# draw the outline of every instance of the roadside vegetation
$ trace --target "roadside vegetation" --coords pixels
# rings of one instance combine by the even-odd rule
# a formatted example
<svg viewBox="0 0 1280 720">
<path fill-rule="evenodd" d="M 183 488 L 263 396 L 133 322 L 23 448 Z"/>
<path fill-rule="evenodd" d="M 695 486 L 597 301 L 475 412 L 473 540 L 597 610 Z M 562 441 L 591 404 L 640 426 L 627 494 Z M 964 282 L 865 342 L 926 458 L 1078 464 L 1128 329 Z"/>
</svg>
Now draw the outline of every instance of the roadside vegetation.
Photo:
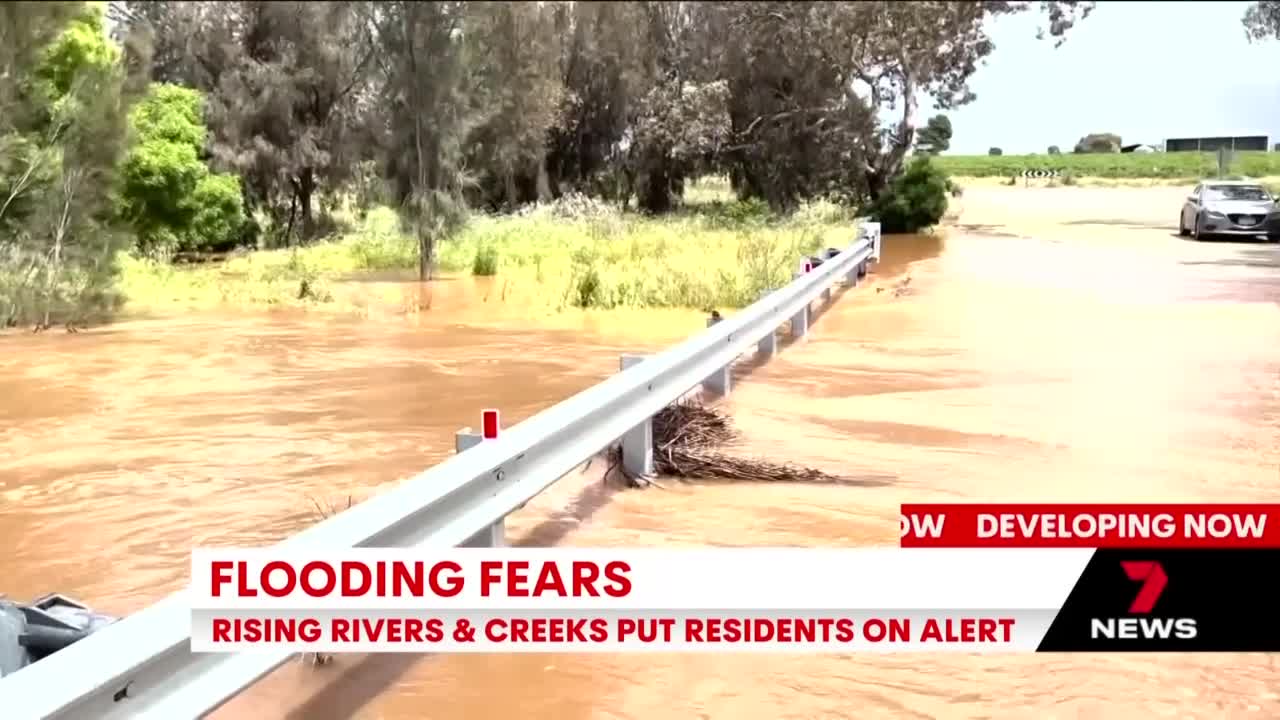
<svg viewBox="0 0 1280 720">
<path fill-rule="evenodd" d="M 956 177 L 1012 177 L 1026 170 L 1058 170 L 1078 178 L 1192 180 L 1217 176 L 1218 161 L 1216 153 L 1177 152 L 1173 153 L 1157 152 L 1153 153 L 1083 152 L 1079 153 L 1032 155 L 1004 155 L 992 154 L 976 156 L 943 155 L 935 158 L 938 167 L 948 175 Z M 1280 152 L 1235 152 L 1231 159 L 1230 174 L 1251 177 L 1280 176 Z"/>
<path fill-rule="evenodd" d="M 1044 10 L 1046 35 L 1060 39 L 1093 3 L 746 3 L 649 1 L 615 3 L 307 2 L 20 2 L 0 4 L 0 326 L 87 322 L 108 318 L 124 305 L 330 303 L 330 283 L 348 273 L 410 269 L 424 282 L 441 273 L 530 276 L 570 306 L 739 305 L 783 280 L 797 253 L 829 243 L 828 232 L 852 233 L 849 219 L 859 212 L 893 212 L 904 230 L 917 230 L 939 218 L 947 186 L 924 163 L 907 172 L 921 96 L 948 110 L 972 99 L 966 83 L 991 48 L 986 28 L 994 17 L 1036 8 Z M 727 177 L 728 199 L 698 209 L 696 180 Z M 950 127 L 939 120 L 923 128 L 922 155 L 943 150 Z"/>
<path fill-rule="evenodd" d="M 789 280 L 800 256 L 828 246 L 843 246 L 852 240 L 854 221 L 850 208 L 824 201 L 812 201 L 785 215 L 775 215 L 762 201 L 737 201 L 724 178 L 706 178 L 689 186 L 690 202 L 680 211 L 656 217 L 620 210 L 617 206 L 575 195 L 507 214 L 475 214 L 437 251 L 436 270 L 440 275 L 496 276 L 503 286 L 514 285 L 524 289 L 520 300 L 547 309 L 636 307 L 741 307 Z M 156 310 L 241 305 L 329 305 L 339 311 L 351 310 L 334 286 L 367 272 L 403 279 L 416 274 L 418 259 L 416 241 L 402 230 L 395 212 L 380 206 L 358 219 L 339 216 L 333 222 L 348 228 L 323 242 L 297 248 L 237 253 L 220 262 L 185 265 L 131 257 L 124 261 L 121 287 L 133 307 Z"/>
</svg>

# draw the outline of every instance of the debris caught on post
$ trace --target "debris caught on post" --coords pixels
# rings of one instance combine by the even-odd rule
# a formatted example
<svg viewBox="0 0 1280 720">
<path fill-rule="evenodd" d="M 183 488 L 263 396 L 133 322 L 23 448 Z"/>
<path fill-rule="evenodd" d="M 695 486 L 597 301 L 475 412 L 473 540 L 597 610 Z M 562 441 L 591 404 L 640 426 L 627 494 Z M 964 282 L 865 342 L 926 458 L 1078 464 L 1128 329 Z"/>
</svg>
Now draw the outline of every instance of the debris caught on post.
<svg viewBox="0 0 1280 720">
<path fill-rule="evenodd" d="M 652 418 L 655 476 L 694 481 L 787 482 L 842 484 L 847 479 L 815 469 L 756 458 L 735 457 L 720 450 L 739 437 L 728 416 L 719 410 L 695 401 L 684 401 L 666 407 Z M 651 478 L 633 477 L 622 471 L 629 485 L 633 487 L 657 486 Z M 616 445 L 609 450 L 611 468 L 621 469 L 621 448 Z"/>
</svg>

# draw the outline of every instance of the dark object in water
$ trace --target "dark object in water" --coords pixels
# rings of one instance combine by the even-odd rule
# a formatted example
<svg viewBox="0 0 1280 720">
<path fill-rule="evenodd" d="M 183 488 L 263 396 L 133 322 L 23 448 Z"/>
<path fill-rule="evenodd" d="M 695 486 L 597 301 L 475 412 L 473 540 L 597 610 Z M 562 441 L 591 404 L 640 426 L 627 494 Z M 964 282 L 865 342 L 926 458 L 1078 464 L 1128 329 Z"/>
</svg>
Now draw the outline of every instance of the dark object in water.
<svg viewBox="0 0 1280 720">
<path fill-rule="evenodd" d="M 810 256 L 808 259 L 810 263 L 811 267 L 815 269 L 823 264 L 827 260 L 838 256 L 842 251 L 836 248 L 828 248 L 825 252 L 825 256 Z"/>
</svg>

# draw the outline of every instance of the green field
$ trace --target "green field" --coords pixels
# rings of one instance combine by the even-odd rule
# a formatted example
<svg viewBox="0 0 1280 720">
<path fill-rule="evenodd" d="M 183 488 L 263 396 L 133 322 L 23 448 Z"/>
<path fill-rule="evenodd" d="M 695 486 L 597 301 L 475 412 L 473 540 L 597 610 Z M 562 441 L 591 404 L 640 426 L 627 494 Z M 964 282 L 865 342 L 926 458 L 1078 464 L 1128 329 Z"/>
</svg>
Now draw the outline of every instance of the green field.
<svg viewBox="0 0 1280 720">
<path fill-rule="evenodd" d="M 1154 179 L 1197 179 L 1217 175 L 1217 159 L 1215 153 L 1137 153 L 977 156 L 938 156 L 935 162 L 953 177 L 1009 177 L 1029 169 L 1054 169 L 1078 177 Z M 1230 174 L 1252 177 L 1280 176 L 1280 152 L 1240 152 L 1235 154 L 1231 166 Z"/>
</svg>

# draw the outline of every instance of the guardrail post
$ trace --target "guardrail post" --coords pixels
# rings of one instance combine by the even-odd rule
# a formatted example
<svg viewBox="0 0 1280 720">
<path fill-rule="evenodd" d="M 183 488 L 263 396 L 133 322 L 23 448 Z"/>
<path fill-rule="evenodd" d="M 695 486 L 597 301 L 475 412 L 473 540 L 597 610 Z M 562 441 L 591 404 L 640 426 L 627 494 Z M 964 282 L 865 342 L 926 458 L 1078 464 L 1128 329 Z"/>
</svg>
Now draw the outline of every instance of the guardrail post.
<svg viewBox="0 0 1280 720">
<path fill-rule="evenodd" d="M 810 308 L 807 304 L 791 318 L 791 335 L 795 338 L 799 338 L 803 337 L 807 334 L 810 316 Z"/>
<path fill-rule="evenodd" d="M 722 396 L 727 396 L 730 391 L 731 379 L 729 366 L 725 366 L 717 370 L 703 380 L 702 385 L 712 392 Z M 722 319 L 718 312 L 713 312 L 712 316 L 707 319 L 707 327 L 709 328 L 721 321 Z"/>
<path fill-rule="evenodd" d="M 792 317 L 790 323 L 791 334 L 793 338 L 800 338 L 806 335 L 808 328 L 811 308 L 807 303 L 803 308 Z M 799 278 L 812 269 L 811 263 L 807 259 L 802 261 L 800 270 L 796 271 L 793 275 L 793 280 Z"/>
<path fill-rule="evenodd" d="M 872 240 L 872 252 L 869 258 L 878 263 L 881 258 L 882 243 L 881 226 L 879 222 L 869 222 L 865 224 Z"/>
<path fill-rule="evenodd" d="M 496 439 L 499 431 L 499 416 L 497 410 L 485 410 L 482 414 L 482 433 L 473 433 L 470 427 L 463 428 L 455 434 L 455 452 L 461 453 L 480 444 L 487 439 Z M 505 519 L 501 519 L 462 543 L 462 547 L 502 547 L 506 545 L 505 534 Z"/>
<path fill-rule="evenodd" d="M 765 357 L 772 357 L 777 351 L 777 344 L 778 344 L 776 331 L 770 331 L 766 336 L 759 341 L 757 351 L 760 356 Z"/>
<path fill-rule="evenodd" d="M 652 417 L 626 432 L 621 439 L 622 464 L 625 471 L 634 476 L 643 477 L 653 475 L 655 468 L 653 450 L 653 440 Z M 620 359 L 620 370 L 624 371 L 646 359 L 643 355 L 623 355 Z"/>
<path fill-rule="evenodd" d="M 865 260 L 855 265 L 845 276 L 845 284 L 849 287 L 856 287 L 859 283 L 860 278 L 865 274 L 864 272 Z M 862 239 L 863 232 L 860 227 L 855 240 L 855 244 Z"/>
</svg>

